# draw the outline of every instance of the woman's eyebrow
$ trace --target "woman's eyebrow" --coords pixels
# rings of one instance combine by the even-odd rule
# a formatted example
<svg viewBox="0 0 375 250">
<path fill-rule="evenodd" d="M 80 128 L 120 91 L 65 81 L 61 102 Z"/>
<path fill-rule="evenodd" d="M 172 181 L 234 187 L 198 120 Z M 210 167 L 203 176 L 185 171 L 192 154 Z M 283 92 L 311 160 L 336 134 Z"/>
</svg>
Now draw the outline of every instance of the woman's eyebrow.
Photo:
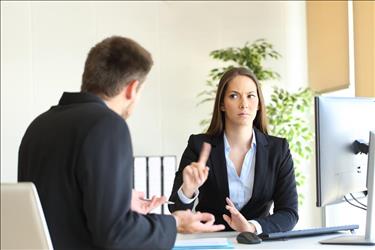
<svg viewBox="0 0 375 250">
<path fill-rule="evenodd" d="M 237 93 L 238 95 L 239 92 L 235 90 L 229 90 L 230 93 Z M 252 93 L 256 93 L 258 91 L 254 90 L 250 90 L 252 91 L 247 92 L 248 94 Z"/>
</svg>

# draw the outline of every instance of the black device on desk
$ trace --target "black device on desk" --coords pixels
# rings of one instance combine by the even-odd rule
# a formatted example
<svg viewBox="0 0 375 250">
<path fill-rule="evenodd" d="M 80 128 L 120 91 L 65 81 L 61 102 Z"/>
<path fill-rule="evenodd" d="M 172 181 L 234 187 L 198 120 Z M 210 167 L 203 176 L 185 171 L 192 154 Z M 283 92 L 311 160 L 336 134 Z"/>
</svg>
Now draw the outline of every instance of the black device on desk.
<svg viewBox="0 0 375 250">
<path fill-rule="evenodd" d="M 267 241 L 268 240 L 273 240 L 291 238 L 300 237 L 315 236 L 324 234 L 328 234 L 337 233 L 340 231 L 349 231 L 353 232 L 354 230 L 359 228 L 359 226 L 357 225 L 345 225 L 343 226 L 324 227 L 318 228 L 314 228 L 298 230 L 294 230 L 285 232 L 279 232 L 259 235 L 259 237 L 263 240 Z"/>
<path fill-rule="evenodd" d="M 250 232 L 241 232 L 241 233 L 237 235 L 237 242 L 243 244 L 257 244 L 261 243 L 262 240 L 255 234 Z"/>
</svg>

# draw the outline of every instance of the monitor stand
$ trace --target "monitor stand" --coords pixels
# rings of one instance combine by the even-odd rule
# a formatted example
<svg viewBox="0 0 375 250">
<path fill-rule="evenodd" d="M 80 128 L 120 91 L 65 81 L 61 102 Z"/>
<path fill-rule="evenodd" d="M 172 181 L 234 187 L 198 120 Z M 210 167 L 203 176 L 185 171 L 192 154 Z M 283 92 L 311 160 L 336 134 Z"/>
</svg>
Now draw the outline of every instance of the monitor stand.
<svg viewBox="0 0 375 250">
<path fill-rule="evenodd" d="M 367 208 L 366 223 L 366 230 L 365 235 L 349 235 L 341 236 L 325 240 L 320 241 L 319 243 L 324 244 L 329 244 L 352 245 L 375 245 L 375 226 L 373 222 L 375 221 L 375 186 L 374 188 L 375 180 L 375 131 L 370 131 L 369 151 L 368 156 L 367 182 L 368 196 Z"/>
</svg>

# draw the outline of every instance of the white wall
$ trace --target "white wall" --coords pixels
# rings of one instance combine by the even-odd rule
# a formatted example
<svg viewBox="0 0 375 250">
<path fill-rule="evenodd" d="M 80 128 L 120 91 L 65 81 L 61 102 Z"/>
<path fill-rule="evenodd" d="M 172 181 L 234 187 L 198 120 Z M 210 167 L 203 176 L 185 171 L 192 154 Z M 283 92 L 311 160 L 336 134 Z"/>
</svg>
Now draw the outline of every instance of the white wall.
<svg viewBox="0 0 375 250">
<path fill-rule="evenodd" d="M 259 38 L 267 38 L 283 56 L 278 62 L 268 62 L 268 66 L 281 73 L 283 86 L 289 89 L 295 89 L 307 83 L 306 57 L 305 2 L 242 2 L 117 2 L 7 2 L 1 1 L 1 181 L 16 181 L 17 173 L 17 150 L 24 132 L 30 122 L 39 114 L 57 103 L 63 91 L 78 91 L 85 58 L 90 48 L 105 37 L 116 34 L 125 36 L 135 39 L 153 54 L 155 65 L 147 80 L 143 95 L 134 115 L 129 119 L 133 140 L 135 155 L 168 154 L 177 155 L 178 161 L 187 143 L 188 136 L 193 133 L 200 133 L 199 121 L 211 112 L 212 104 L 208 104 L 197 107 L 197 94 L 204 89 L 204 84 L 210 69 L 220 64 L 207 56 L 210 51 L 231 46 L 243 46 L 246 41 L 251 42 Z M 306 164 L 307 185 L 303 188 L 307 193 L 304 206 L 301 210 L 300 226 L 320 225 L 320 213 L 314 206 L 315 199 L 313 167 Z"/>
</svg>

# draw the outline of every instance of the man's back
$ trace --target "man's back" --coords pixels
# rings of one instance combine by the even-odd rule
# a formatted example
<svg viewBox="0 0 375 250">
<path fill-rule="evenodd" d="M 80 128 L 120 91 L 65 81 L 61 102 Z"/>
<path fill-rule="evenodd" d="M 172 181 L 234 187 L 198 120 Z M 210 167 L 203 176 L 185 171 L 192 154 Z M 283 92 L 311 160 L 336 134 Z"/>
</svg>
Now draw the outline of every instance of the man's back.
<svg viewBox="0 0 375 250">
<path fill-rule="evenodd" d="M 133 163 L 133 154 L 129 132 L 125 121 L 119 116 L 107 107 L 103 101 L 94 95 L 82 93 L 65 93 L 58 104 L 34 120 L 26 132 L 21 144 L 19 154 L 19 181 L 32 181 L 36 185 L 46 217 L 53 243 L 56 248 L 134 248 L 152 246 L 158 248 L 170 248 L 173 244 L 175 236 L 169 233 L 176 231 L 174 219 L 169 216 L 151 216 L 145 217 L 130 211 Z M 160 238 L 166 238 L 165 242 L 160 242 Z M 167 230 L 169 235 L 163 235 Z"/>
<path fill-rule="evenodd" d="M 224 225 L 213 225 L 214 219 L 213 214 L 201 213 L 194 214 L 190 211 L 178 211 L 172 215 L 158 215 L 148 213 L 155 207 L 164 202 L 165 197 L 154 197 L 151 202 L 143 201 L 141 193 L 132 190 L 133 165 L 134 161 L 129 131 L 125 121 L 131 114 L 142 89 L 142 84 L 151 68 L 153 63 L 151 54 L 136 42 L 126 37 L 112 36 L 103 40 L 90 49 L 85 62 L 80 93 L 64 93 L 58 105 L 36 118 L 28 128 L 22 140 L 19 151 L 18 181 L 29 181 L 34 183 L 38 191 L 54 247 L 68 249 L 91 249 L 95 248 L 114 249 L 169 249 L 173 247 L 177 229 L 181 232 L 210 232 L 224 230 Z"/>
</svg>

